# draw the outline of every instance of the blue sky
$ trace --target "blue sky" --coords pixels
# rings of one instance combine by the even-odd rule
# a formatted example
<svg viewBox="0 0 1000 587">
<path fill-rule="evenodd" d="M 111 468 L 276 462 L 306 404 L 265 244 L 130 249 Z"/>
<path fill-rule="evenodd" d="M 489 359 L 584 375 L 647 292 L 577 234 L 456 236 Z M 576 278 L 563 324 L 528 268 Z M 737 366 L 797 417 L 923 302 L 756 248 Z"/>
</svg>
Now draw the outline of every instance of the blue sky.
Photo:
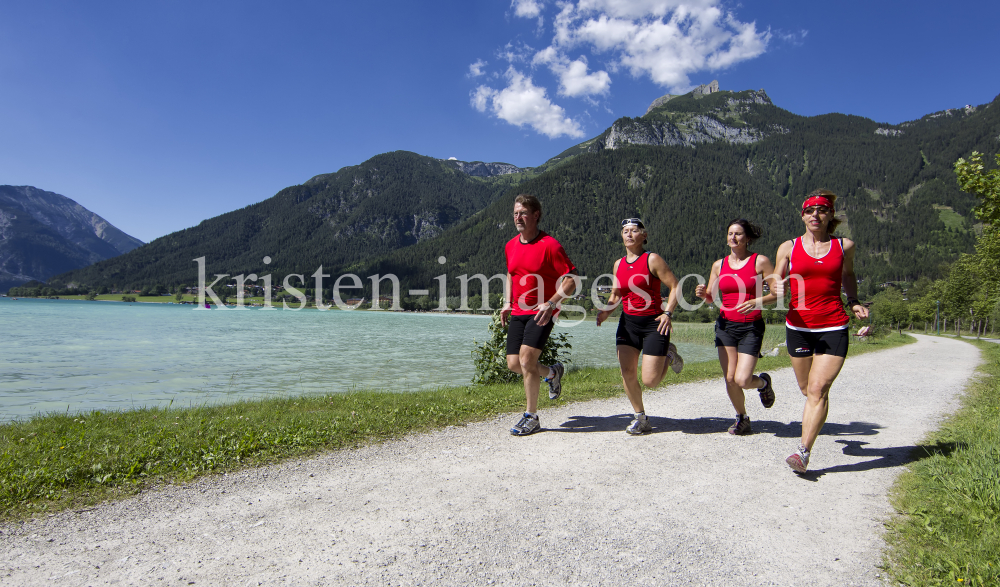
<svg viewBox="0 0 1000 587">
<path fill-rule="evenodd" d="M 56 1 L 0 2 L 0 184 L 31 185 L 68 196 L 144 242 L 272 196 L 280 189 L 396 149 L 437 157 L 536 165 L 607 128 L 620 116 L 640 116 L 653 99 L 718 79 L 723 90 L 765 89 L 776 105 L 801 115 L 843 112 L 895 124 L 943 109 L 987 103 L 1000 93 L 994 24 L 1000 21 L 1000 2 L 854 1 L 581 0 L 317 2 Z"/>
</svg>

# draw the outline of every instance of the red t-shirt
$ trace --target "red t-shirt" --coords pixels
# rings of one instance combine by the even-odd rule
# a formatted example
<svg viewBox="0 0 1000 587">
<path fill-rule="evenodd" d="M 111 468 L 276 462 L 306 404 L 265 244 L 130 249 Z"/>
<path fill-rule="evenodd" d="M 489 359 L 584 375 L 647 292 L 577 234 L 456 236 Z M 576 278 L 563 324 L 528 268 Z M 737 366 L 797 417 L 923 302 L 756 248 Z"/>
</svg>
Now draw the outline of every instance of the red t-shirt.
<svg viewBox="0 0 1000 587">
<path fill-rule="evenodd" d="M 742 267 L 736 271 L 730 267 L 728 255 L 722 259 L 717 285 L 721 297 L 720 310 L 724 319 L 734 322 L 753 322 L 761 317 L 762 313 L 759 309 L 744 315 L 736 310 L 738 306 L 749 299 L 753 299 L 762 296 L 762 283 L 756 269 L 756 263 L 757 253 L 753 253 Z"/>
<path fill-rule="evenodd" d="M 509 241 L 505 247 L 507 270 L 511 277 L 511 309 L 513 315 L 534 315 L 538 304 L 552 298 L 556 291 L 556 284 L 559 278 L 570 273 L 575 273 L 576 269 L 559 243 L 545 232 L 539 231 L 538 235 L 530 243 L 521 243 L 519 234 Z"/>
<path fill-rule="evenodd" d="M 844 309 L 840 294 L 842 284 L 844 255 L 841 238 L 833 238 L 828 252 L 823 258 L 814 258 L 807 253 L 802 246 L 800 238 L 795 238 L 790 258 L 789 271 L 790 277 L 788 287 L 791 295 L 790 308 L 786 316 L 786 325 L 794 330 L 821 332 L 845 328 L 850 320 Z"/>
<path fill-rule="evenodd" d="M 657 316 L 663 312 L 661 294 L 661 280 L 653 276 L 649 268 L 649 252 L 644 252 L 631 263 L 627 263 L 627 255 L 619 261 L 615 278 L 617 287 L 621 293 L 624 313 L 635 316 Z"/>
</svg>

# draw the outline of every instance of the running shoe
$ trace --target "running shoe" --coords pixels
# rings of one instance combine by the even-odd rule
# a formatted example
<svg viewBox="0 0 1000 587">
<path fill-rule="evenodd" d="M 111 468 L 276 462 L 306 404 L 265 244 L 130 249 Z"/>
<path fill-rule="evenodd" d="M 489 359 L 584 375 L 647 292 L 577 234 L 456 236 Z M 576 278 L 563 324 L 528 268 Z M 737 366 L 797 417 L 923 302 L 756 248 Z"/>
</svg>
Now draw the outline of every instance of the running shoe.
<svg viewBox="0 0 1000 587">
<path fill-rule="evenodd" d="M 761 402 L 764 408 L 771 408 L 775 401 L 775 395 L 772 386 L 771 378 L 768 373 L 760 373 L 759 377 L 765 381 L 765 386 L 758 389 Z"/>
<path fill-rule="evenodd" d="M 516 424 L 510 429 L 510 433 L 515 436 L 526 436 L 534 433 L 540 430 L 540 424 L 537 416 L 531 416 L 525 412 L 517 424 Z"/>
<path fill-rule="evenodd" d="M 747 435 L 752 433 L 750 420 L 748 415 L 737 415 L 735 423 L 729 427 L 728 432 L 733 435 Z"/>
<path fill-rule="evenodd" d="M 806 450 L 805 447 L 800 445 L 798 451 L 786 458 L 786 462 L 792 469 L 798 473 L 806 473 L 810 456 L 810 451 Z"/>
<path fill-rule="evenodd" d="M 564 373 L 564 367 L 559 361 L 550 367 L 554 371 L 554 375 L 551 376 L 544 379 L 549 385 L 549 400 L 555 400 L 559 398 L 561 394 L 561 379 Z"/>
<path fill-rule="evenodd" d="M 677 374 L 681 373 L 684 363 L 683 358 L 680 356 L 676 347 L 672 342 L 668 346 L 668 352 L 667 354 L 670 360 L 670 368 Z"/>
<path fill-rule="evenodd" d="M 650 432 L 653 428 L 649 422 L 648 418 L 643 415 L 643 416 L 635 418 L 626 429 L 626 433 L 633 435 L 639 435 Z"/>
</svg>

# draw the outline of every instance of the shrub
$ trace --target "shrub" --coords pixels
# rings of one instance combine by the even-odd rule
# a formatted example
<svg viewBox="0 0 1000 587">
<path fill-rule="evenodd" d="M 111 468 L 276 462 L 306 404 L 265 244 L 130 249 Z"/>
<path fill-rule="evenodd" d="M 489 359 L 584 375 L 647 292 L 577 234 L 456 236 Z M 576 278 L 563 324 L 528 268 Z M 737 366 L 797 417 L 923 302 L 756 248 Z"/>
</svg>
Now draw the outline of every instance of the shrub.
<svg viewBox="0 0 1000 587">
<path fill-rule="evenodd" d="M 488 384 L 510 382 L 517 380 L 520 376 L 507 368 L 506 351 L 507 328 L 502 325 L 500 314 L 500 310 L 495 310 L 488 329 L 489 337 L 487 341 L 481 344 L 476 341 L 472 354 L 476 369 L 472 382 L 476 384 Z M 568 351 L 572 348 L 567 333 L 559 333 L 550 335 L 540 356 L 539 360 L 542 364 L 550 365 L 556 362 L 567 363 L 571 362 Z"/>
</svg>

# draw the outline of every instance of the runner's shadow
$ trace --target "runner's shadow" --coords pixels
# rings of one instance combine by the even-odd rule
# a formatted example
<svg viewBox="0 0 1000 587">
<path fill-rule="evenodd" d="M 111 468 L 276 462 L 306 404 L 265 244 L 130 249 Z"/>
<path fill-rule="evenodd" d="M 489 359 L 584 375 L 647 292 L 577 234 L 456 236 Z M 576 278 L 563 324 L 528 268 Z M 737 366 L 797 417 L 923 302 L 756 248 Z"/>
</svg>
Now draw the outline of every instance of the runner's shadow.
<svg viewBox="0 0 1000 587">
<path fill-rule="evenodd" d="M 876 423 L 864 422 L 852 422 L 845 424 L 826 422 L 819 435 L 828 436 L 875 436 L 883 426 Z M 787 424 L 782 422 L 761 420 L 762 421 L 752 421 L 752 426 L 754 433 L 769 433 L 780 438 L 801 438 L 801 422 L 794 422 Z"/>
<path fill-rule="evenodd" d="M 550 431 L 563 432 L 599 432 L 622 431 L 630 424 L 633 418 L 632 414 L 619 414 L 605 417 L 593 416 L 572 416 L 566 421 L 560 424 L 558 428 L 546 429 Z"/>
<path fill-rule="evenodd" d="M 653 429 L 650 434 L 669 432 L 681 432 L 689 434 L 705 434 L 725 432 L 731 423 L 731 419 L 711 417 L 692 419 L 677 419 L 654 416 L 648 416 Z M 572 416 L 556 429 L 546 429 L 550 431 L 569 432 L 598 432 L 623 431 L 632 421 L 633 415 L 628 413 L 602 417 L 594 416 Z"/>
<path fill-rule="evenodd" d="M 958 443 L 939 443 L 927 446 L 910 446 L 879 448 L 865 448 L 868 442 L 853 440 L 835 440 L 836 443 L 844 444 L 842 451 L 844 455 L 856 457 L 869 458 L 871 459 L 846 465 L 838 465 L 824 469 L 812 470 L 798 476 L 808 480 L 815 481 L 824 475 L 830 473 L 860 472 L 877 469 L 903 466 L 936 454 L 947 456 L 958 447 Z"/>
</svg>

